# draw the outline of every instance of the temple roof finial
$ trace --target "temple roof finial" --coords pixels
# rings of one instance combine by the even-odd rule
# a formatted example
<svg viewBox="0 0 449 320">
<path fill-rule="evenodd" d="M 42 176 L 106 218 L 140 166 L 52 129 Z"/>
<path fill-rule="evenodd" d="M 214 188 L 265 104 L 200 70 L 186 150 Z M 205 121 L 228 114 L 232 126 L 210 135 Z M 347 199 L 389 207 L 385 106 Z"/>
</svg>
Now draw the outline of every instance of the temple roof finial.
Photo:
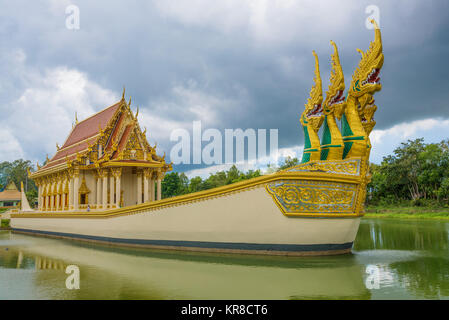
<svg viewBox="0 0 449 320">
<path fill-rule="evenodd" d="M 125 95 L 125 86 L 123 86 L 122 99 L 123 100 L 125 100 L 125 97 L 124 99 Z"/>
<path fill-rule="evenodd" d="M 77 112 L 75 110 L 75 123 L 78 124 Z"/>
</svg>

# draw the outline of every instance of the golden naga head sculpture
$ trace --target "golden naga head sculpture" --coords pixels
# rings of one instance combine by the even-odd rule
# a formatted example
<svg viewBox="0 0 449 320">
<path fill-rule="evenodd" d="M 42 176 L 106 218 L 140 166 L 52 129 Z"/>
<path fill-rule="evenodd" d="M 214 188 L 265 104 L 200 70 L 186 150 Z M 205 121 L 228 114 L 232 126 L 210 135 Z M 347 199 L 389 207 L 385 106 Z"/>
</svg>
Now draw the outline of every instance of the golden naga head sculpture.
<svg viewBox="0 0 449 320">
<path fill-rule="evenodd" d="M 322 90 L 322 83 L 320 75 L 318 56 L 316 54 L 313 50 L 313 54 L 315 58 L 315 73 L 314 84 L 310 92 L 310 97 L 305 105 L 305 109 L 301 116 L 300 121 L 303 126 L 309 125 L 313 130 L 318 131 L 323 121 L 323 114 L 322 103 L 323 99 Z"/>
<path fill-rule="evenodd" d="M 373 96 L 375 92 L 380 91 L 382 87 L 380 81 L 379 73 L 384 61 L 384 56 L 382 52 L 382 43 L 380 30 L 375 20 L 371 20 L 371 22 L 375 28 L 375 37 L 374 42 L 371 42 L 369 48 L 366 53 L 365 53 L 358 49 L 362 56 L 359 66 L 354 73 L 349 94 L 358 99 L 357 100 L 358 112 L 363 127 L 367 135 L 369 135 L 376 123 L 374 120 L 374 114 L 377 109 Z"/>
<path fill-rule="evenodd" d="M 332 41 L 330 41 L 332 46 L 334 47 L 334 52 L 331 57 L 332 64 L 332 68 L 329 88 L 326 93 L 326 97 L 323 104 L 323 111 L 325 115 L 329 115 L 333 114 L 339 119 L 340 119 L 344 111 L 346 105 L 344 93 L 345 87 L 343 70 L 339 59 L 338 50 L 336 44 Z"/>
<path fill-rule="evenodd" d="M 384 61 L 384 56 L 382 52 L 382 45 L 380 29 L 375 21 L 371 19 L 371 23 L 375 26 L 375 38 L 373 42 L 371 42 L 368 50 L 364 52 L 359 49 L 356 50 L 361 53 L 362 57 L 358 67 L 355 71 L 352 78 L 351 86 L 349 90 L 349 95 L 359 98 L 367 94 L 373 95 L 376 92 L 381 90 L 379 74 Z M 369 100 L 369 98 L 367 97 L 363 99 Z"/>
</svg>

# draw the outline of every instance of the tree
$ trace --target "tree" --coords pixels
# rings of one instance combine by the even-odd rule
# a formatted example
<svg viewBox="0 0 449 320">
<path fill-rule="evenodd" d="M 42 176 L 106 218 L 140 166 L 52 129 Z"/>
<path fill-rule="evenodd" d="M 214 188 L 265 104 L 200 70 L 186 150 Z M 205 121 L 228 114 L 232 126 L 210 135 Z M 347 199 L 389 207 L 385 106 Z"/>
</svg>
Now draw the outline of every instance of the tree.
<svg viewBox="0 0 449 320">
<path fill-rule="evenodd" d="M 34 171 L 33 166 L 29 160 L 18 159 L 12 162 L 4 162 L 0 163 L 0 183 L 4 186 L 12 180 L 19 189 L 22 181 L 27 187 L 27 191 L 33 190 L 37 190 L 36 186 L 32 180 L 28 178 L 28 170 Z"/>
<path fill-rule="evenodd" d="M 280 165 L 279 169 L 277 170 L 283 170 L 300 164 L 300 163 L 299 159 L 295 157 L 293 158 L 289 156 L 286 156 L 288 157 L 284 159 L 284 163 Z"/>
</svg>

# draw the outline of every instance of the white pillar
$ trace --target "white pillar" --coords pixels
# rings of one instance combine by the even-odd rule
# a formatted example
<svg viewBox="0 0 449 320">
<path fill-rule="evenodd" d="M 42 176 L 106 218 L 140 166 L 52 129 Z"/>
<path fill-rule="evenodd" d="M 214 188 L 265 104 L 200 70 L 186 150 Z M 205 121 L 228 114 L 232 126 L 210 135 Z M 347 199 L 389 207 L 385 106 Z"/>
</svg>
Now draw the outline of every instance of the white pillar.
<svg viewBox="0 0 449 320">
<path fill-rule="evenodd" d="M 118 208 L 120 207 L 121 193 L 121 177 L 120 173 L 117 173 L 116 180 L 116 207 Z"/>
<path fill-rule="evenodd" d="M 78 210 L 79 208 L 79 172 L 76 172 L 74 178 L 73 196 L 73 202 L 74 210 Z"/>
<path fill-rule="evenodd" d="M 144 203 L 149 202 L 149 169 L 145 169 L 144 172 Z"/>
<path fill-rule="evenodd" d="M 97 175 L 96 184 L 96 208 L 98 209 L 100 207 L 101 203 L 101 191 L 102 193 L 101 186 L 101 176 L 99 175 Z"/>
<path fill-rule="evenodd" d="M 69 180 L 68 184 L 69 186 L 69 199 L 68 203 L 69 201 L 68 207 L 69 205 L 69 210 L 73 210 L 73 177 L 70 177 Z"/>
<path fill-rule="evenodd" d="M 162 180 L 160 176 L 158 174 L 157 183 L 157 200 L 161 200 L 161 180 Z"/>
<path fill-rule="evenodd" d="M 138 170 L 137 173 L 137 196 L 136 194 L 137 199 L 136 203 L 139 204 L 143 203 L 142 202 L 142 172 Z"/>
<path fill-rule="evenodd" d="M 105 172 L 103 172 L 103 181 L 102 185 L 103 189 L 102 200 L 102 208 L 105 209 L 107 208 L 107 188 L 108 176 L 107 171 Z"/>
<path fill-rule="evenodd" d="M 150 202 L 155 200 L 155 195 L 154 197 L 155 192 L 154 185 L 155 180 L 154 179 L 154 172 L 152 171 L 149 176 L 149 200 Z"/>
<path fill-rule="evenodd" d="M 112 208 L 114 204 L 114 176 L 111 172 L 110 181 L 110 186 L 109 184 L 110 189 L 110 192 L 109 207 Z"/>
</svg>

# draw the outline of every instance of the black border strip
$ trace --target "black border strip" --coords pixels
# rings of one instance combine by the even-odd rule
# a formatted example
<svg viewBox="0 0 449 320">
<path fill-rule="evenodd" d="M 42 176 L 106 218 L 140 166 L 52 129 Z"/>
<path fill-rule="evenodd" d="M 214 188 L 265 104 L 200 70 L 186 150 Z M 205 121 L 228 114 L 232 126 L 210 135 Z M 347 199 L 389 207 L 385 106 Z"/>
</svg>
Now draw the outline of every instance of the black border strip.
<svg viewBox="0 0 449 320">
<path fill-rule="evenodd" d="M 323 251 L 346 250 L 352 248 L 353 242 L 351 242 L 340 244 L 309 244 L 305 245 L 287 244 L 265 244 L 243 243 L 217 242 L 192 241 L 172 240 L 157 240 L 137 239 L 115 238 L 96 236 L 69 233 L 65 233 L 17 228 L 12 228 L 13 231 L 60 237 L 67 237 L 77 239 L 115 243 L 119 244 L 138 245 L 168 246 L 177 247 L 202 248 L 209 249 L 251 250 L 264 251 L 306 252 L 315 251 Z"/>
</svg>

